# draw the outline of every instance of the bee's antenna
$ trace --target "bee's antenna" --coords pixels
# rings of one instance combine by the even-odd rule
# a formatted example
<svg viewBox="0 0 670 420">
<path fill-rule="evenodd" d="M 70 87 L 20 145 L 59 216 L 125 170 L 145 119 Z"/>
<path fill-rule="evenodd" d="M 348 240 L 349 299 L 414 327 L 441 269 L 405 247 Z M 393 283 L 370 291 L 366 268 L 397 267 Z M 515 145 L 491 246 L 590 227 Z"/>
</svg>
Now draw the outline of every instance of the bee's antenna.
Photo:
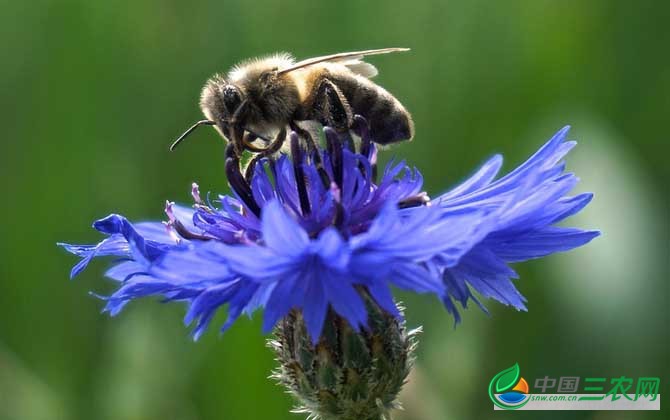
<svg viewBox="0 0 670 420">
<path fill-rule="evenodd" d="M 217 124 L 213 121 L 209 120 L 202 120 L 200 121 L 199 121 L 194 124 L 188 129 L 177 139 L 172 143 L 169 149 L 170 151 L 174 151 L 175 148 L 188 136 L 197 128 L 202 125 L 213 125 Z"/>
</svg>

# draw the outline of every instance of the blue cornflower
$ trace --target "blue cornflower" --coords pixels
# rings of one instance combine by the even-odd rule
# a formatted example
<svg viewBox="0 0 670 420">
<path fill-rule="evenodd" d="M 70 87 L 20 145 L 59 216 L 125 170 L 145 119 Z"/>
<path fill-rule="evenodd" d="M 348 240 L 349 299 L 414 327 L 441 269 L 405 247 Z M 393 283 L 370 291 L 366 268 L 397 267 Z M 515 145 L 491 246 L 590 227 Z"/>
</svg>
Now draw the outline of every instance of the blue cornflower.
<svg viewBox="0 0 670 420">
<path fill-rule="evenodd" d="M 358 152 L 348 136 L 325 127 L 327 146 L 324 150 L 304 147 L 295 133 L 291 133 L 291 155 L 254 160 L 245 177 L 231 157 L 225 164 L 233 195 L 201 198 L 197 185 L 193 185 L 194 208 L 166 204 L 167 222 L 132 223 L 116 213 L 95 222 L 94 228 L 109 236 L 97 245 L 85 246 L 62 244 L 69 251 L 83 258 L 72 270 L 72 278 L 82 271 L 93 257 L 112 255 L 121 258 L 105 275 L 119 282 L 119 288 L 107 299 L 106 311 L 115 316 L 130 300 L 152 295 L 162 296 L 165 301 L 185 301 L 190 305 L 184 321 L 188 324 L 195 322 L 194 337 L 199 338 L 220 306 L 228 305 L 228 319 L 221 329 L 225 330 L 241 315 L 263 307 L 263 330 L 268 332 L 293 309 L 301 309 L 312 343 L 318 341 L 330 307 L 356 331 L 367 327 L 368 312 L 360 291 L 365 290 L 385 312 L 400 318 L 389 286 L 420 293 L 431 293 L 440 298 L 458 323 L 457 301 L 465 308 L 470 298 L 482 307 L 473 292 L 525 311 L 524 299 L 511 280 L 518 277 L 508 264 L 532 259 L 584 245 L 600 233 L 555 225 L 585 207 L 593 195 L 566 196 L 578 180 L 573 174 L 564 172 L 563 156 L 576 144 L 564 140 L 569 128 L 562 129 L 534 155 L 508 175 L 494 181 L 503 161 L 499 155 L 489 160 L 471 177 L 450 191 L 431 199 L 422 189 L 421 173 L 404 162 L 390 162 L 377 181 L 376 150 L 364 123 L 358 120 L 356 133 L 362 138 Z"/>
</svg>

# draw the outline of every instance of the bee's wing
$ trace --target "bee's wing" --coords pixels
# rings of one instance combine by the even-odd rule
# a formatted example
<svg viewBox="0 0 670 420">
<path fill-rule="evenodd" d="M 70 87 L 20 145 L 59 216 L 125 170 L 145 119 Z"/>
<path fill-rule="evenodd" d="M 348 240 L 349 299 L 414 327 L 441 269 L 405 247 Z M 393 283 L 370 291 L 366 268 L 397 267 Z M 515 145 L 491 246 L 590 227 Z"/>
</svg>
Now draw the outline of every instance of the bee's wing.
<svg viewBox="0 0 670 420">
<path fill-rule="evenodd" d="M 397 52 L 408 51 L 410 48 L 386 48 L 380 49 L 341 53 L 307 59 L 296 63 L 286 68 L 280 70 L 279 73 L 285 73 L 316 64 L 326 62 L 333 62 L 340 63 L 348 67 L 353 71 L 367 77 L 373 77 L 378 73 L 376 68 L 372 65 L 363 61 L 364 56 Z"/>
<path fill-rule="evenodd" d="M 350 60 L 342 62 L 341 63 L 354 73 L 361 75 L 368 78 L 372 78 L 376 76 L 378 72 L 377 68 L 373 65 L 364 61 L 360 60 Z"/>
</svg>

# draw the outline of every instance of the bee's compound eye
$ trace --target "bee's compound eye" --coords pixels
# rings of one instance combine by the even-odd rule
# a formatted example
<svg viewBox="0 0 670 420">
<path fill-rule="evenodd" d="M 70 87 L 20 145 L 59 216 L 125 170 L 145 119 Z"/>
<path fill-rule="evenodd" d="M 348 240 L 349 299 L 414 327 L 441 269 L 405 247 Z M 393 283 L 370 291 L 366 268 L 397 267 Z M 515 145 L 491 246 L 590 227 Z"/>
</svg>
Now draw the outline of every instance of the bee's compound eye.
<svg viewBox="0 0 670 420">
<path fill-rule="evenodd" d="M 223 90 L 222 95 L 223 93 L 223 101 L 226 108 L 229 114 L 234 113 L 239 106 L 241 102 L 241 96 L 239 91 L 236 87 L 231 85 L 227 85 Z"/>
</svg>

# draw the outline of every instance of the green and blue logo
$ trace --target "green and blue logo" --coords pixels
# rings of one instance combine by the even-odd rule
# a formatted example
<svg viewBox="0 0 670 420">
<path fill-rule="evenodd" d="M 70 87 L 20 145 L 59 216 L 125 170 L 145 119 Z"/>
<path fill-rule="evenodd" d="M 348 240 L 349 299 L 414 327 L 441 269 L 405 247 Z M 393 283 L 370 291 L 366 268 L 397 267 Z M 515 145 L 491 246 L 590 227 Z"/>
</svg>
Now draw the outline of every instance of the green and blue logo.
<svg viewBox="0 0 670 420">
<path fill-rule="evenodd" d="M 517 409 L 525 405 L 529 400 L 529 388 L 528 384 L 524 378 L 520 376 L 520 369 L 517 362 L 515 365 L 496 374 L 491 381 L 489 385 L 489 395 L 494 404 L 500 408 L 510 410 Z"/>
</svg>

